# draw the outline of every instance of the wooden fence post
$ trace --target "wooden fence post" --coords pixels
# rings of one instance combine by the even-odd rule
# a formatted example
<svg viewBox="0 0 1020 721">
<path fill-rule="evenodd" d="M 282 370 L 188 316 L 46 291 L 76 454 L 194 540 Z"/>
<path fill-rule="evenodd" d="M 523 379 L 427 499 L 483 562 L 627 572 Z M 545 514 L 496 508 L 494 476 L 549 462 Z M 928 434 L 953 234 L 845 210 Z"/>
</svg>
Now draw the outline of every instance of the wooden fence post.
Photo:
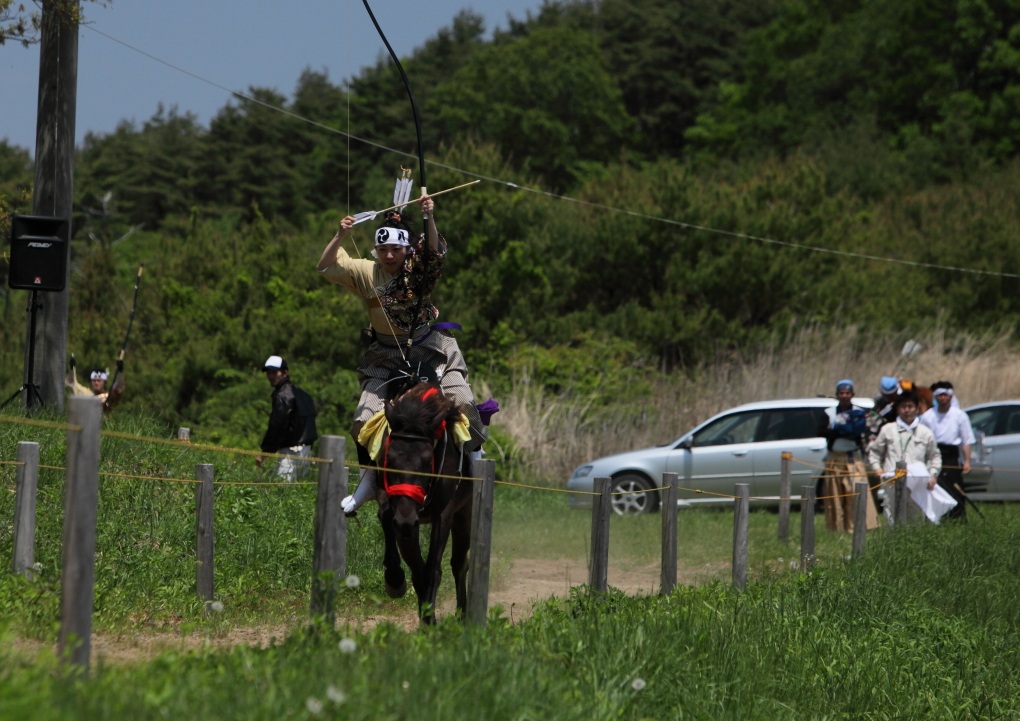
<svg viewBox="0 0 1020 721">
<path fill-rule="evenodd" d="M 320 463 L 319 467 L 314 536 L 312 589 L 310 606 L 312 616 L 323 616 L 331 628 L 335 621 L 335 601 L 339 580 L 346 570 L 346 517 L 340 507 L 340 501 L 347 489 L 347 469 L 344 465 L 345 451 L 345 441 L 344 437 L 328 435 L 321 437 L 319 444 L 319 456 L 330 459 L 329 463 Z"/>
<path fill-rule="evenodd" d="M 895 525 L 906 522 L 908 513 L 908 507 L 909 489 L 907 488 L 906 465 L 905 461 L 900 461 L 896 463 L 896 471 L 898 476 L 895 481 L 895 500 L 894 511 Z"/>
<path fill-rule="evenodd" d="M 89 664 L 92 614 L 94 599 L 94 574 L 98 496 L 100 429 L 102 404 L 100 398 L 94 397 L 69 397 L 66 475 L 64 499 L 63 558 L 61 582 L 61 623 L 58 642 L 58 653 L 61 660 L 86 670 Z"/>
<path fill-rule="evenodd" d="M 815 558 L 815 520 L 816 490 L 814 484 L 802 486 L 801 495 L 801 570 L 805 572 L 810 570 L 814 566 Z"/>
<path fill-rule="evenodd" d="M 197 557 L 196 584 L 197 597 L 206 602 L 206 608 L 214 599 L 214 468 L 212 464 L 196 464 L 196 479 L 201 482 L 195 485 L 196 517 L 196 553 Z"/>
<path fill-rule="evenodd" d="M 678 508 L 679 477 L 677 473 L 667 472 L 662 475 L 664 491 L 660 508 L 662 529 L 661 536 L 662 543 L 660 585 L 660 595 L 667 595 L 671 593 L 677 584 L 678 576 L 677 542 L 678 536 Z"/>
<path fill-rule="evenodd" d="M 867 496 L 870 492 L 868 483 L 864 481 L 856 481 L 855 486 L 856 497 L 854 510 L 855 514 L 852 542 L 852 558 L 857 558 L 863 556 L 866 548 Z"/>
<path fill-rule="evenodd" d="M 30 577 L 33 573 L 36 523 L 36 511 L 39 464 L 39 444 L 35 442 L 23 442 L 18 442 L 17 453 L 15 509 L 13 533 L 14 546 L 13 569 L 15 573 L 22 573 Z"/>
<path fill-rule="evenodd" d="M 739 589 L 745 589 L 747 578 L 748 546 L 749 484 L 735 484 L 734 522 L 733 543 L 732 568 L 733 585 Z"/>
<path fill-rule="evenodd" d="M 789 538 L 790 524 L 791 492 L 791 466 L 792 454 L 784 451 L 781 455 L 781 469 L 779 495 L 780 493 L 778 520 L 778 539 L 783 542 L 787 542 Z"/>
<path fill-rule="evenodd" d="M 469 559 L 466 618 L 470 622 L 484 626 L 487 622 L 489 589 L 491 546 L 495 477 L 495 461 L 484 459 L 473 462 L 474 473 L 480 478 L 474 482 L 472 504 L 472 523 Z"/>
<path fill-rule="evenodd" d="M 591 557 L 589 571 L 589 585 L 593 590 L 603 592 L 608 589 L 609 524 L 612 511 L 611 496 L 611 489 L 612 479 L 608 477 L 599 477 L 594 479 L 594 489 L 595 493 L 592 512 L 591 547 Z"/>
</svg>

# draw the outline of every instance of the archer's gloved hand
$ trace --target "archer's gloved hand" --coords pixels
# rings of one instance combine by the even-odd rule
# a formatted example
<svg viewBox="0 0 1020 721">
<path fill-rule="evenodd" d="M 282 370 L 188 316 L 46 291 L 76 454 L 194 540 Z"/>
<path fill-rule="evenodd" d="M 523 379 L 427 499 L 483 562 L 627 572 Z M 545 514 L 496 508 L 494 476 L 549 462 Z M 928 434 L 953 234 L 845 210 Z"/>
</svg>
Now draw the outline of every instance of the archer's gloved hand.
<svg viewBox="0 0 1020 721">
<path fill-rule="evenodd" d="M 116 362 L 116 368 L 118 372 L 122 372 L 124 367 L 124 363 L 122 359 L 118 359 Z"/>
</svg>

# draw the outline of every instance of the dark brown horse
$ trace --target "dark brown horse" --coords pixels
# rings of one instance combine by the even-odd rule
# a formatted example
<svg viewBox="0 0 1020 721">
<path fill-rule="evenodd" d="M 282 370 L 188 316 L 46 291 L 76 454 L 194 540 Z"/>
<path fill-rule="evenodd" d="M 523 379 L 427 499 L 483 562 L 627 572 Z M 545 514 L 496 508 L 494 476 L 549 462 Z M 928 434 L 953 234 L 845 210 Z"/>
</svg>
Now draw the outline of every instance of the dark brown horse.
<svg viewBox="0 0 1020 721">
<path fill-rule="evenodd" d="M 451 569 L 455 580 L 458 613 L 464 614 L 467 603 L 467 559 L 470 542 L 472 490 L 470 480 L 470 459 L 455 446 L 452 430 L 461 414 L 455 403 L 444 395 L 437 385 L 423 382 L 414 386 L 386 405 L 385 413 L 390 428 L 379 464 L 378 514 L 385 538 L 384 577 L 387 594 L 397 599 L 406 593 L 407 585 L 401 559 L 407 565 L 418 600 L 419 616 L 423 624 L 434 624 L 436 597 L 442 574 L 442 560 L 448 540 L 452 537 Z M 420 524 L 431 524 L 427 558 L 423 557 L 419 539 Z"/>
</svg>

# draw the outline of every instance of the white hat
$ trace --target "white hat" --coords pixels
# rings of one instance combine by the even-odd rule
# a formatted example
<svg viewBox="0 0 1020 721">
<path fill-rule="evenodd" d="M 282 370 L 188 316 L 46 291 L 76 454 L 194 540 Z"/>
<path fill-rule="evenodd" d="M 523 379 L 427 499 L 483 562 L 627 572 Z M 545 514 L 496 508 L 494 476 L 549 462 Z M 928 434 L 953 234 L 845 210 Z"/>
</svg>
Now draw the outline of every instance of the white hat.
<svg viewBox="0 0 1020 721">
<path fill-rule="evenodd" d="M 271 355 L 266 361 L 263 369 L 264 371 L 277 370 L 287 370 L 287 363 L 283 358 L 277 355 Z"/>
</svg>

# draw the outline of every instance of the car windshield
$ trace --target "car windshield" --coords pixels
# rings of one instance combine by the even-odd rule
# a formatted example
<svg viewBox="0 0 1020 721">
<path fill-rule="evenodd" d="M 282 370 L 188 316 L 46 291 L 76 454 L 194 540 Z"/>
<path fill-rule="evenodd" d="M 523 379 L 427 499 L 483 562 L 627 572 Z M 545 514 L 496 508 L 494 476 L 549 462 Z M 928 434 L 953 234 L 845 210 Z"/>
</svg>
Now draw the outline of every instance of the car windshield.
<svg viewBox="0 0 1020 721">
<path fill-rule="evenodd" d="M 695 433 L 692 438 L 692 447 L 700 447 L 753 442 L 760 421 L 763 415 L 761 411 L 755 411 L 728 415 L 713 421 Z"/>
</svg>

